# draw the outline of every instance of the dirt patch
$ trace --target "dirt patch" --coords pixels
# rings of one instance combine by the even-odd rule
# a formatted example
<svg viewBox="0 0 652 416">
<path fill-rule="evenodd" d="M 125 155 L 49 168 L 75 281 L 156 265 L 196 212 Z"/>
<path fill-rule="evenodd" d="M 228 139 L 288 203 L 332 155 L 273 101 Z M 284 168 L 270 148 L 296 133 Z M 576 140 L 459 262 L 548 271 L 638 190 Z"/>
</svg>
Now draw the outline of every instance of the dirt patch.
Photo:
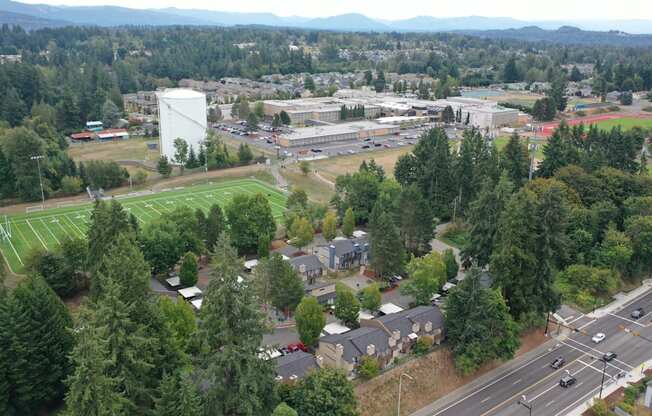
<svg viewBox="0 0 652 416">
<path fill-rule="evenodd" d="M 402 373 L 406 373 L 413 377 L 415 381 L 405 381 L 402 396 L 401 415 L 408 415 L 420 409 L 491 370 L 500 366 L 502 362 L 489 362 L 474 374 L 469 376 L 463 377 L 459 375 L 454 366 L 453 355 L 448 348 L 443 347 L 425 356 L 412 360 L 369 381 L 356 386 L 355 391 L 358 401 L 358 410 L 361 416 L 392 416 L 396 414 L 396 410 L 399 378 Z M 516 355 L 521 355 L 535 348 L 548 340 L 543 334 L 543 330 L 538 329 L 526 333 L 521 339 L 522 344 Z"/>
<path fill-rule="evenodd" d="M 394 166 L 399 156 L 412 152 L 413 146 L 403 146 L 403 147 L 364 153 L 360 153 L 348 156 L 341 156 L 313 162 L 313 166 L 324 178 L 334 182 L 337 176 L 357 171 L 361 163 L 366 160 L 367 161 L 374 159 L 377 164 L 383 167 L 388 176 L 393 176 Z"/>
</svg>

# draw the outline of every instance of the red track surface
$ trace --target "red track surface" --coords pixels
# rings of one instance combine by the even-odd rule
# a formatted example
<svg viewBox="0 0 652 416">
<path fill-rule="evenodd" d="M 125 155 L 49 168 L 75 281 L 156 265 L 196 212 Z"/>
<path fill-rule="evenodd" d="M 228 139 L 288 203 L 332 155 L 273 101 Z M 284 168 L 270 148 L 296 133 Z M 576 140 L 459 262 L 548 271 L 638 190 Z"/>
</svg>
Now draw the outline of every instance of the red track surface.
<svg viewBox="0 0 652 416">
<path fill-rule="evenodd" d="M 589 116 L 583 118 L 579 118 L 566 120 L 566 123 L 571 126 L 581 124 L 589 125 L 597 122 L 607 120 L 620 118 L 627 117 L 627 116 L 617 113 L 619 114 L 604 114 Z M 558 127 L 559 122 L 551 122 L 544 124 L 540 125 L 540 129 L 539 134 L 547 137 L 553 134 L 554 129 Z M 632 118 L 632 115 L 628 116 Z"/>
</svg>

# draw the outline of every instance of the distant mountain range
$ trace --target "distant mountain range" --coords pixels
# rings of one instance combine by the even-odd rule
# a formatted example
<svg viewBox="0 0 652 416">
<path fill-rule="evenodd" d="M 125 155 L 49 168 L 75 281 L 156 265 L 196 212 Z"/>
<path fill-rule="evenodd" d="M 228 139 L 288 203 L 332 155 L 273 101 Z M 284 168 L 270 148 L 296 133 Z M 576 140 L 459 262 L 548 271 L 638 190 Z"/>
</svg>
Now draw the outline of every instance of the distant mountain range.
<svg viewBox="0 0 652 416">
<path fill-rule="evenodd" d="M 523 21 L 506 17 L 490 17 L 474 16 L 443 18 L 420 16 L 402 20 L 379 20 L 355 13 L 319 18 L 310 18 L 295 16 L 284 17 L 269 13 L 248 13 L 228 12 L 194 9 L 165 8 L 161 9 L 135 9 L 112 6 L 55 6 L 40 4 L 28 4 L 10 0 L 0 0 L 0 24 L 17 24 L 29 29 L 75 25 L 117 26 L 124 25 L 147 25 L 154 26 L 177 25 L 231 26 L 240 25 L 254 25 L 339 31 L 384 32 L 392 31 L 411 32 L 444 32 L 459 31 L 484 37 L 550 41 L 565 43 L 601 43 L 623 45 L 648 45 L 652 42 L 647 36 L 631 35 L 627 33 L 652 33 L 652 20 L 576 21 Z"/>
</svg>

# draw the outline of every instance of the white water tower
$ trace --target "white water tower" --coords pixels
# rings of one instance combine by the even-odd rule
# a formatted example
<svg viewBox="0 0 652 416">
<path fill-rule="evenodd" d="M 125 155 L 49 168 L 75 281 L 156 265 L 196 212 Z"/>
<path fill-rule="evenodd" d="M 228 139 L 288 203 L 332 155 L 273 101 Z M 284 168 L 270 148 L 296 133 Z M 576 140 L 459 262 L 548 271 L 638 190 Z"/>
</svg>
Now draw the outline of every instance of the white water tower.
<svg viewBox="0 0 652 416">
<path fill-rule="evenodd" d="M 205 94 L 189 89 L 168 89 L 156 94 L 158 102 L 159 116 L 160 152 L 167 157 L 173 164 L 175 155 L 174 141 L 178 138 L 184 139 L 194 150 L 197 155 L 201 144 L 205 140 L 207 125 L 207 110 Z"/>
</svg>

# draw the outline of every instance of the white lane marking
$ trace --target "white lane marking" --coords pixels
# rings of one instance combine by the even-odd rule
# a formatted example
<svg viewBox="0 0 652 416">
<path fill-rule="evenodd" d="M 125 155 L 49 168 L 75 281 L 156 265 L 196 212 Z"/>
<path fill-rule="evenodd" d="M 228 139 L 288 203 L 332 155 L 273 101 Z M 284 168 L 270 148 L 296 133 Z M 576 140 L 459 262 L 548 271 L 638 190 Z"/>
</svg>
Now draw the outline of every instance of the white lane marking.
<svg viewBox="0 0 652 416">
<path fill-rule="evenodd" d="M 578 388 L 584 384 L 584 382 L 582 382 L 578 383 L 575 387 L 576 388 Z"/>
<path fill-rule="evenodd" d="M 608 313 L 608 315 L 621 319 L 628 322 L 639 326 L 645 328 L 646 326 L 641 324 L 638 322 L 631 319 L 620 316 L 612 313 Z"/>
<path fill-rule="evenodd" d="M 602 352 L 596 349 L 571 338 L 568 338 L 569 341 L 572 341 L 588 349 L 592 350 L 596 352 L 602 356 L 604 355 L 604 352 Z M 612 360 L 617 362 L 632 369 L 635 367 L 616 358 Z M 584 352 L 585 354 L 589 352 L 585 351 L 582 351 L 582 350 L 572 346 L 563 341 L 561 341 L 561 343 L 568 346 L 572 348 L 578 349 L 580 351 Z M 613 366 L 617 368 L 619 367 Z"/>
<path fill-rule="evenodd" d="M 594 319 L 585 324 L 579 327 L 578 329 L 581 330 L 597 321 L 597 319 Z"/>
<path fill-rule="evenodd" d="M 600 374 L 602 374 L 603 370 L 599 368 L 592 366 L 593 362 L 597 362 L 594 360 L 590 363 L 584 363 L 583 361 L 579 360 L 577 361 L 579 362 L 587 367 L 588 367 L 594 370 Z M 609 377 L 613 377 L 607 373 L 605 374 Z"/>
<path fill-rule="evenodd" d="M 568 325 L 572 324 L 572 323 L 577 321 L 585 316 L 584 314 L 580 314 L 579 316 L 567 322 Z"/>
<path fill-rule="evenodd" d="M 484 403 L 491 399 L 491 396 L 489 396 L 487 397 L 480 402 L 480 403 Z"/>
<path fill-rule="evenodd" d="M 515 385 L 519 384 L 522 380 L 523 379 L 519 379 L 517 380 L 512 384 Z"/>
<path fill-rule="evenodd" d="M 559 348 L 557 344 L 549 350 L 536 357 L 520 366 L 479 389 L 474 391 L 469 395 L 465 397 L 460 399 L 446 407 L 438 411 L 431 416 L 436 416 L 465 401 L 471 397 L 490 387 L 513 374 L 518 371 L 528 366 L 534 362 L 557 350 Z"/>
<path fill-rule="evenodd" d="M 552 400 L 546 404 L 545 407 L 548 407 L 554 403 L 555 403 L 555 400 Z"/>
</svg>

